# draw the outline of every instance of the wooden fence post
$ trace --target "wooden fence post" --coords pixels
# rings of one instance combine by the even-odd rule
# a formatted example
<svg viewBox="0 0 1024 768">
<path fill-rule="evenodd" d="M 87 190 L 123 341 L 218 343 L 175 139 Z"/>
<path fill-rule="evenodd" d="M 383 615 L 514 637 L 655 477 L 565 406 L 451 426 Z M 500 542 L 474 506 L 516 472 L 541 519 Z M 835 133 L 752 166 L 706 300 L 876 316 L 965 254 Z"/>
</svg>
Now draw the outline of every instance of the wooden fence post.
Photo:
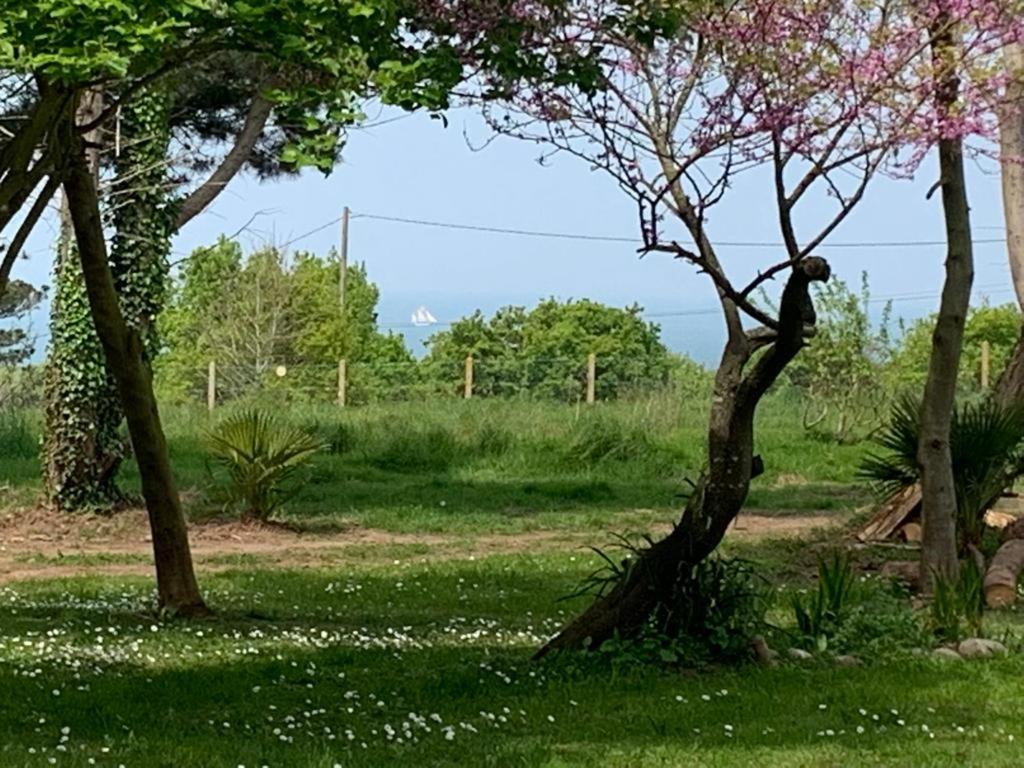
<svg viewBox="0 0 1024 768">
<path fill-rule="evenodd" d="M 586 400 L 587 404 L 594 404 L 596 397 L 596 354 L 592 352 L 588 354 L 587 365 Z"/>
<path fill-rule="evenodd" d="M 983 390 L 989 389 L 990 369 L 990 344 L 986 339 L 981 346 L 981 386 Z"/>
<path fill-rule="evenodd" d="M 208 373 L 207 402 L 208 412 L 213 414 L 216 404 L 216 362 L 211 360 L 209 364 Z"/>
<path fill-rule="evenodd" d="M 340 359 L 338 365 L 337 398 L 337 403 L 339 407 L 345 407 L 346 403 L 347 387 L 347 359 Z"/>
<path fill-rule="evenodd" d="M 472 355 L 466 357 L 465 361 L 464 384 L 464 398 L 469 400 L 472 396 L 473 390 L 473 369 L 474 363 Z"/>
</svg>

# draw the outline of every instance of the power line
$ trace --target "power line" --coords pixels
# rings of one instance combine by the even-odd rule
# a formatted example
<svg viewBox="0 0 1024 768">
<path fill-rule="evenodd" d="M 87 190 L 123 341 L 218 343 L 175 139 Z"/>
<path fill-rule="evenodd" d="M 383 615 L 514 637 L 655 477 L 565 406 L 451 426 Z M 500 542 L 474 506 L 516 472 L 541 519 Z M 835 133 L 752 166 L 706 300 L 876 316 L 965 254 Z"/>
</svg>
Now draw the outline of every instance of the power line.
<svg viewBox="0 0 1024 768">
<path fill-rule="evenodd" d="M 481 225 L 401 217 L 361 212 L 353 213 L 353 217 L 371 220 L 435 228 L 540 238 L 637 244 L 639 238 L 607 235 L 523 229 L 490 225 Z M 946 242 L 942 240 L 914 240 L 912 241 L 878 241 L 825 243 L 819 248 L 848 249 L 927 247 L 945 246 Z M 784 244 L 762 241 L 714 241 L 715 247 L 771 248 L 775 249 L 782 248 Z M 974 240 L 974 245 L 1006 244 L 1005 238 L 981 238 Z"/>
</svg>

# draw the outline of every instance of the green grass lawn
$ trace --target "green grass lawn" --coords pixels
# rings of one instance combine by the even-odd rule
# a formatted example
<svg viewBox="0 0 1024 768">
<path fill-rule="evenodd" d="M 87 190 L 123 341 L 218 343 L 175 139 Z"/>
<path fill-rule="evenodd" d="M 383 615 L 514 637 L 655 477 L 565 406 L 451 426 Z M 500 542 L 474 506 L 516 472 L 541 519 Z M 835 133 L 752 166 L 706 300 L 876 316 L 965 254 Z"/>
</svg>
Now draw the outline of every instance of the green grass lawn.
<svg viewBox="0 0 1024 768">
<path fill-rule="evenodd" d="M 0 590 L 0 766 L 27 766 L 441 766 L 1016 766 L 1021 764 L 1024 723 L 1020 717 L 1024 657 L 950 664 L 901 656 L 847 669 L 823 663 L 686 672 L 566 657 L 535 665 L 528 658 L 537 645 L 580 605 L 559 601 L 594 564 L 583 552 L 556 552 L 413 563 L 381 556 L 339 568 L 275 570 L 256 564 L 204 578 L 217 619 L 190 623 L 161 621 L 151 613 L 151 583 L 146 579 L 94 578 L 19 583 Z M 759 557 L 772 577 L 791 546 L 768 545 L 742 554 Z M 1000 631 L 1020 625 L 1013 614 L 1000 618 Z"/>
</svg>

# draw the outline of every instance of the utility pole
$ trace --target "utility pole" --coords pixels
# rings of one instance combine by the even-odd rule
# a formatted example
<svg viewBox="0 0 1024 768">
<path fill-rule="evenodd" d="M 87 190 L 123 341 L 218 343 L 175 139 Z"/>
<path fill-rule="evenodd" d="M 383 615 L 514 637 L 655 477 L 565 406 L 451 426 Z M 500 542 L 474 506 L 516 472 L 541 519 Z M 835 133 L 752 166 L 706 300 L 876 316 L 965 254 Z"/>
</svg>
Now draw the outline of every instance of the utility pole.
<svg viewBox="0 0 1024 768">
<path fill-rule="evenodd" d="M 340 263 L 339 288 L 339 308 L 343 316 L 345 306 L 348 257 L 348 239 L 350 212 L 349 206 L 345 206 L 343 210 L 341 224 Z"/>
</svg>

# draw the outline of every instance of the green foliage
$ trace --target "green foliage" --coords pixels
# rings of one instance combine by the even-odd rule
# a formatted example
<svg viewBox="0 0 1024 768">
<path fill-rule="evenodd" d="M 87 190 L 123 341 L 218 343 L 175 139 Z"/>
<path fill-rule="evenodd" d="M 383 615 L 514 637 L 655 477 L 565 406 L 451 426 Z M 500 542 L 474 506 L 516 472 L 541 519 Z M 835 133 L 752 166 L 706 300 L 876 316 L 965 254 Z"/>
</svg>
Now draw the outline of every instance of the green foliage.
<svg viewBox="0 0 1024 768">
<path fill-rule="evenodd" d="M 978 545 L 982 538 L 984 513 L 1001 492 L 1020 474 L 1024 441 L 1024 405 L 1002 405 L 990 399 L 959 404 L 954 411 L 950 435 L 953 473 L 958 511 L 957 525 L 962 551 L 970 544 Z M 880 494 L 889 494 L 920 480 L 917 454 L 920 430 L 920 400 L 907 393 L 895 401 L 888 421 L 871 440 L 881 451 L 876 450 L 866 456 L 861 464 L 860 475 L 874 482 Z"/>
<path fill-rule="evenodd" d="M 324 261 L 304 252 L 289 259 L 274 249 L 262 249 L 245 259 L 238 244 L 222 238 L 216 245 L 195 251 L 172 287 L 170 305 L 159 321 L 166 346 L 157 364 L 157 382 L 162 395 L 176 401 L 204 397 L 209 361 L 217 364 L 217 393 L 221 400 L 252 396 L 265 390 L 273 398 L 330 401 L 336 397 L 339 359 L 348 360 L 347 401 L 355 405 L 390 395 L 407 396 L 416 381 L 415 363 L 400 336 L 379 333 L 376 324 L 377 287 L 369 280 L 364 266 L 348 266 L 344 312 L 339 309 L 339 262 L 333 254 Z M 287 375 L 281 379 L 274 374 L 278 365 L 286 366 Z"/>
<path fill-rule="evenodd" d="M 930 608 L 930 622 L 933 633 L 940 638 L 950 641 L 957 641 L 967 636 L 977 637 L 982 635 L 982 625 L 985 605 L 984 586 L 984 575 L 973 558 L 967 558 L 961 565 L 958 575 L 954 578 L 946 578 L 939 574 L 934 576 L 934 591 Z"/>
<path fill-rule="evenodd" d="M 5 292 L 0 298 L 0 341 L 0 369 L 21 365 L 31 357 L 35 350 L 34 341 L 27 330 L 18 325 L 25 322 L 29 314 L 44 297 L 44 293 L 29 284 L 19 280 L 13 280 L 8 285 Z"/>
<path fill-rule="evenodd" d="M 670 596 L 659 603 L 647 627 L 634 637 L 617 636 L 605 642 L 598 650 L 616 663 L 630 663 L 691 666 L 710 663 L 733 663 L 750 659 L 753 636 L 764 630 L 771 592 L 764 579 L 757 575 L 751 563 L 742 560 L 711 557 L 694 566 L 688 574 L 678 580 Z M 596 550 L 606 561 L 605 582 L 600 589 L 620 583 L 628 577 L 633 560 L 617 565 L 600 550 Z"/>
<path fill-rule="evenodd" d="M 588 354 L 596 354 L 596 397 L 603 400 L 619 397 L 635 389 L 666 384 L 673 369 L 687 378 L 686 365 L 675 362 L 660 340 L 658 326 L 643 322 L 639 305 L 617 310 L 589 300 L 560 302 L 549 298 L 528 311 L 522 307 L 504 307 L 489 320 L 479 311 L 453 324 L 450 329 L 434 335 L 428 342 L 430 351 L 423 364 L 427 375 L 439 388 L 455 392 L 461 386 L 463 362 L 468 355 L 480 363 L 474 367 L 474 394 L 484 396 L 525 394 L 569 402 L 579 401 L 585 394 Z"/>
<path fill-rule="evenodd" d="M 0 455 L 11 458 L 30 458 L 38 454 L 38 440 L 33 429 L 25 415 L 8 409 L 0 409 Z"/>
<path fill-rule="evenodd" d="M 244 516 L 264 521 L 285 502 L 293 490 L 290 483 L 313 456 L 325 446 L 307 430 L 284 425 L 264 412 L 252 410 L 232 416 L 218 424 L 207 436 L 208 448 L 215 461 L 228 473 L 225 489 L 228 502 L 241 505 Z"/>
<path fill-rule="evenodd" d="M 806 601 L 802 596 L 793 595 L 792 606 L 800 639 L 804 644 L 822 651 L 828 648 L 830 639 L 834 637 L 847 618 L 855 595 L 855 578 L 849 557 L 835 551 L 829 559 L 819 558 L 817 588 Z"/>
<path fill-rule="evenodd" d="M 973 308 L 968 312 L 958 379 L 958 388 L 961 395 L 980 392 L 981 349 L 983 340 L 990 343 L 990 381 L 995 382 L 1007 363 L 1021 331 L 1021 314 L 1015 303 L 995 306 L 985 305 Z M 931 351 L 935 319 L 933 315 L 918 320 L 906 328 L 892 358 L 891 375 L 895 387 L 917 389 L 923 387 Z"/>
<path fill-rule="evenodd" d="M 73 510 L 107 509 L 123 500 L 116 481 L 116 473 L 126 453 L 125 438 L 120 429 L 121 411 L 107 373 L 102 349 L 94 328 L 76 248 L 62 237 L 57 256 L 55 287 L 50 320 L 51 340 L 44 375 L 45 425 L 43 451 L 45 484 L 49 499 L 60 509 Z"/>
<path fill-rule="evenodd" d="M 851 654 L 870 659 L 889 658 L 919 648 L 925 647 L 930 643 L 926 631 L 910 604 L 905 590 L 892 583 L 886 586 L 869 583 L 858 585 L 856 602 L 852 605 L 828 642 L 829 648 L 836 653 Z"/>
<path fill-rule="evenodd" d="M 804 427 L 824 432 L 839 441 L 850 440 L 877 419 L 878 410 L 887 397 L 886 388 L 879 385 L 893 350 L 888 327 L 891 307 L 887 305 L 877 327 L 873 326 L 868 315 L 870 296 L 866 273 L 863 273 L 860 294 L 853 292 L 843 281 L 835 279 L 814 288 L 814 304 L 817 314 L 816 333 L 786 370 L 788 380 L 800 390 L 804 403 Z"/>
</svg>

